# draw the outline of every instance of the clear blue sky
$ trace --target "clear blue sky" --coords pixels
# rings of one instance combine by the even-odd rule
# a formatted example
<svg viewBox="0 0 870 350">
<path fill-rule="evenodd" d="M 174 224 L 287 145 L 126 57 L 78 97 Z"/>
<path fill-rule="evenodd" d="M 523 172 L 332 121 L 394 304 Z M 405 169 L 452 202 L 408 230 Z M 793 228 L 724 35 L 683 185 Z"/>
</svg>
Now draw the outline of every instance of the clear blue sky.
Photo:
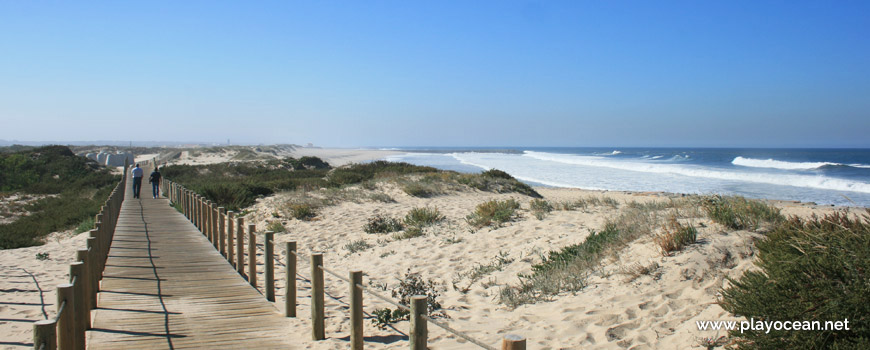
<svg viewBox="0 0 870 350">
<path fill-rule="evenodd" d="M 0 1 L 0 140 L 150 140 L 261 143 L 312 143 L 325 146 L 706 146 L 767 147 L 870 147 L 870 1 L 527 1 L 201 1 Z"/>
</svg>

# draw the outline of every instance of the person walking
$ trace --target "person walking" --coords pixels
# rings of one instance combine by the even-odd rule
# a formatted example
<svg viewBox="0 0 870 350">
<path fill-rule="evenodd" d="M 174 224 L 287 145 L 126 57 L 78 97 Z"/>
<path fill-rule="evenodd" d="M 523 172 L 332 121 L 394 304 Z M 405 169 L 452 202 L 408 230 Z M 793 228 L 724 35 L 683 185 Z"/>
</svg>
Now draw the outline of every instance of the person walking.
<svg viewBox="0 0 870 350">
<path fill-rule="evenodd" d="M 150 175 L 149 181 L 152 185 L 153 197 L 155 199 L 159 197 L 159 186 L 161 178 L 161 175 L 159 171 L 159 167 L 155 167 L 155 169 Z"/>
<path fill-rule="evenodd" d="M 144 170 L 140 168 L 138 162 L 132 171 L 133 183 L 133 190 L 134 198 L 139 198 L 141 188 L 142 184 L 142 179 L 144 175 Z"/>
</svg>

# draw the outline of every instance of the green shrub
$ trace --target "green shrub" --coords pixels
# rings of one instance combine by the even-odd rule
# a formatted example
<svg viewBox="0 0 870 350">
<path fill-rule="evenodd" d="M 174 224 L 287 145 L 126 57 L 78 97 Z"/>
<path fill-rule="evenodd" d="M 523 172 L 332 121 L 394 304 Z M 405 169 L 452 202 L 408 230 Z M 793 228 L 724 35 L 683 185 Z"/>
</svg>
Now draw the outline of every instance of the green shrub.
<svg viewBox="0 0 870 350">
<path fill-rule="evenodd" d="M 18 192 L 28 194 L 49 194 L 54 195 L 27 204 L 24 209 L 31 214 L 17 218 L 14 222 L 0 225 L 0 249 L 17 248 L 42 244 L 41 238 L 52 232 L 78 228 L 93 228 L 92 220 L 89 227 L 85 221 L 94 218 L 121 177 L 110 174 L 109 169 L 99 166 L 96 162 L 75 155 L 67 146 L 46 146 L 34 148 L 14 148 L 14 152 L 0 152 L 0 192 Z"/>
<path fill-rule="evenodd" d="M 404 219 L 405 225 L 410 226 L 425 227 L 438 222 L 444 219 L 444 217 L 437 208 L 421 207 L 417 207 L 410 210 L 406 215 Z"/>
<path fill-rule="evenodd" d="M 442 305 L 436 300 L 440 294 L 437 289 L 437 284 L 430 280 L 424 281 L 419 273 L 412 273 L 409 269 L 405 275 L 399 279 L 399 286 L 391 292 L 392 298 L 398 298 L 400 304 L 410 308 L 411 297 L 421 295 L 427 297 L 427 310 L 430 317 L 445 316 L 443 312 L 437 313 L 435 312 L 442 309 Z M 376 309 L 373 313 L 375 317 L 371 322 L 383 330 L 389 325 L 403 320 L 407 320 L 410 314 L 407 310 L 398 308 L 394 310 L 387 308 L 382 309 Z"/>
<path fill-rule="evenodd" d="M 393 310 L 389 308 L 384 308 L 382 309 L 376 309 L 372 312 L 374 317 L 372 320 L 372 324 L 376 325 L 380 329 L 386 329 L 389 325 L 405 320 L 409 320 L 410 313 L 408 310 L 397 308 Z"/>
<path fill-rule="evenodd" d="M 431 184 L 427 184 L 418 181 L 405 184 L 402 188 L 404 192 L 411 196 L 423 198 L 427 198 L 438 194 L 438 192 Z"/>
<path fill-rule="evenodd" d="M 778 226 L 764 238 L 755 243 L 759 253 L 755 264 L 760 269 L 747 271 L 737 280 L 728 279 L 732 284 L 722 292 L 719 303 L 724 309 L 736 315 L 757 321 L 822 321 L 849 321 L 850 331 L 814 331 L 756 330 L 732 331 L 730 335 L 737 340 L 737 347 L 743 349 L 867 349 L 870 344 L 870 282 L 870 209 L 861 217 L 849 217 L 845 211 L 804 220 L 792 218 Z"/>
<path fill-rule="evenodd" d="M 345 245 L 344 248 L 350 252 L 351 254 L 371 248 L 372 246 L 363 239 L 353 241 Z"/>
<path fill-rule="evenodd" d="M 267 224 L 266 230 L 278 233 L 282 233 L 287 231 L 284 225 L 279 221 L 272 221 Z"/>
<path fill-rule="evenodd" d="M 440 294 L 436 283 L 430 280 L 424 280 L 419 273 L 412 273 L 410 268 L 403 277 L 399 279 L 399 284 L 398 288 L 392 291 L 392 298 L 399 298 L 399 303 L 406 306 L 410 306 L 411 297 L 421 295 L 427 297 L 427 306 L 429 314 L 432 314 L 434 311 L 439 310 L 443 307 L 437 299 Z"/>
<path fill-rule="evenodd" d="M 75 234 L 79 234 L 83 232 L 89 231 L 95 228 L 95 218 L 93 217 L 89 217 L 85 219 L 75 228 L 74 232 Z"/>
<path fill-rule="evenodd" d="M 299 220 L 307 221 L 313 219 L 316 215 L 316 211 L 314 207 L 308 204 L 292 204 L 288 207 L 291 213 L 291 216 Z"/>
<path fill-rule="evenodd" d="M 528 185 L 517 180 L 505 172 L 496 169 L 492 169 L 479 174 L 463 174 L 457 177 L 457 181 L 470 187 L 483 191 L 499 193 L 507 193 L 514 192 L 526 195 L 535 198 L 544 198 Z"/>
<path fill-rule="evenodd" d="M 40 253 L 36 253 L 35 258 L 38 260 L 42 261 L 49 260 L 50 258 L 50 256 L 48 252 L 38 252 Z"/>
<path fill-rule="evenodd" d="M 502 201 L 496 200 L 488 201 L 478 205 L 473 213 L 466 217 L 466 221 L 474 228 L 480 228 L 492 225 L 499 226 L 504 223 L 512 220 L 517 209 L 521 206 L 516 200 L 512 199 Z"/>
<path fill-rule="evenodd" d="M 684 247 L 697 241 L 697 230 L 693 225 L 684 226 L 678 222 L 676 215 L 672 215 L 667 223 L 662 228 L 663 233 L 656 236 L 654 240 L 659 247 L 663 255 L 669 256 L 672 252 L 682 250 Z"/>
<path fill-rule="evenodd" d="M 409 226 L 403 231 L 397 232 L 392 235 L 393 238 L 398 240 L 407 239 L 423 236 L 425 234 L 422 227 L 418 226 Z"/>
<path fill-rule="evenodd" d="M 385 216 L 377 215 L 369 219 L 367 223 L 364 227 L 364 231 L 368 233 L 389 233 L 393 232 L 400 231 L 405 228 L 401 221 L 394 218 L 387 217 Z"/>
<path fill-rule="evenodd" d="M 539 220 L 543 220 L 545 216 L 553 210 L 553 206 L 547 201 L 540 199 L 534 199 L 530 201 L 530 208 L 534 216 Z"/>
<path fill-rule="evenodd" d="M 702 201 L 702 206 L 712 220 L 728 228 L 740 230 L 757 230 L 762 223 L 775 224 L 784 220 L 779 209 L 756 200 L 748 200 L 740 196 L 729 197 L 716 195 L 707 198 Z"/>
</svg>

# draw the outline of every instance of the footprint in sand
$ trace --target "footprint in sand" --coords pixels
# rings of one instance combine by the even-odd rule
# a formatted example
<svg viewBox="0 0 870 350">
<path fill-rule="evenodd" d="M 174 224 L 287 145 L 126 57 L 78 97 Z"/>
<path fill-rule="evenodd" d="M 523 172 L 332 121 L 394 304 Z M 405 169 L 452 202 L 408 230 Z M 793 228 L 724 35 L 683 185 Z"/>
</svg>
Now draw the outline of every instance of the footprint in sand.
<svg viewBox="0 0 870 350">
<path fill-rule="evenodd" d="M 605 314 L 607 315 L 602 315 L 599 319 L 599 321 L 595 323 L 595 325 L 600 326 L 602 326 L 617 323 L 619 322 L 619 315 L 613 314 Z"/>
<path fill-rule="evenodd" d="M 626 323 L 610 328 L 605 331 L 605 335 L 609 341 L 613 341 L 622 340 L 628 336 L 632 330 L 638 329 L 638 322 L 632 322 Z M 632 341 L 628 341 L 629 345 Z"/>
</svg>

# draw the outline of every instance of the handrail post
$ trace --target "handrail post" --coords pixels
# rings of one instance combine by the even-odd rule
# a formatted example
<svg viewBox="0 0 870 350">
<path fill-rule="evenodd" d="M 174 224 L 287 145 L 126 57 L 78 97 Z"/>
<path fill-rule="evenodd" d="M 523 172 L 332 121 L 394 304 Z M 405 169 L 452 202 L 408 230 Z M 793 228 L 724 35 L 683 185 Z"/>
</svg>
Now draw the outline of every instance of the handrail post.
<svg viewBox="0 0 870 350">
<path fill-rule="evenodd" d="M 312 286 L 311 309 L 312 331 L 312 336 L 313 340 L 321 340 L 325 339 L 324 317 L 325 313 L 324 306 L 324 285 L 322 265 L 323 265 L 323 257 L 322 253 L 311 253 L 311 282 Z"/>
<path fill-rule="evenodd" d="M 216 250 L 218 246 L 218 243 L 214 236 L 214 226 L 215 218 L 214 211 L 216 210 L 213 203 L 209 200 L 206 200 L 206 215 L 207 213 L 206 222 L 206 228 L 208 239 L 210 241 Z"/>
<path fill-rule="evenodd" d="M 74 349 L 75 342 L 74 333 L 75 335 L 73 304 L 73 299 L 74 293 L 72 284 L 67 283 L 57 286 L 58 325 L 57 323 L 58 347 L 62 350 Z M 63 306 L 65 302 L 67 306 Z"/>
<path fill-rule="evenodd" d="M 296 317 L 296 269 L 297 265 L 296 248 L 296 241 L 290 241 L 285 243 L 285 317 Z"/>
<path fill-rule="evenodd" d="M 211 204 L 209 213 L 211 213 L 211 230 L 211 240 L 214 246 L 214 249 L 220 252 L 220 230 L 218 230 L 218 222 L 220 219 L 220 215 L 218 211 L 217 203 L 213 202 L 210 202 Z"/>
<path fill-rule="evenodd" d="M 81 276 L 81 287 L 77 290 L 82 292 L 81 301 L 82 310 L 80 313 L 81 318 L 85 330 L 91 329 L 90 310 L 92 309 L 91 304 L 91 289 L 92 285 L 91 265 L 91 261 L 88 259 L 89 249 L 79 249 L 77 252 L 77 258 L 82 264 L 80 278 Z"/>
<path fill-rule="evenodd" d="M 74 326 L 74 350 L 85 350 L 85 337 L 86 327 L 84 323 L 84 313 L 89 311 L 85 306 L 84 302 L 85 296 L 85 292 L 84 287 L 86 278 L 84 274 L 84 263 L 80 262 L 74 262 L 70 264 L 70 279 L 73 283 L 72 303 L 66 305 L 72 307 L 67 311 L 71 312 Z"/>
<path fill-rule="evenodd" d="M 89 308 L 92 310 L 97 307 L 97 293 L 99 289 L 99 270 L 98 258 L 97 238 L 93 237 L 89 237 L 87 240 L 88 253 L 88 257 L 90 288 L 88 298 L 89 296 Z"/>
<path fill-rule="evenodd" d="M 104 249 L 99 234 L 100 234 L 98 230 L 94 229 L 89 231 L 89 239 L 88 237 L 89 244 L 93 244 L 95 258 L 93 259 L 94 263 L 94 269 L 95 273 L 94 276 L 94 280 L 100 280 L 102 276 L 103 261 L 101 260 L 104 255 L 103 253 Z M 98 285 L 97 287 L 94 291 L 98 290 Z M 89 243 L 92 241 L 94 243 Z"/>
<path fill-rule="evenodd" d="M 265 266 L 265 286 L 266 299 L 271 302 L 275 302 L 274 263 L 274 232 L 270 231 L 266 231 L 264 240 L 265 250 L 264 264 Z"/>
<path fill-rule="evenodd" d="M 227 223 L 226 227 L 227 231 L 227 254 L 226 256 L 228 261 L 232 266 L 236 265 L 234 252 L 235 248 L 234 243 L 235 239 L 234 234 L 234 218 L 235 214 L 234 211 L 227 211 Z"/>
<path fill-rule="evenodd" d="M 236 249 L 237 261 L 237 265 L 236 267 L 239 274 L 244 277 L 246 276 L 245 270 L 244 237 L 244 223 L 245 221 L 244 217 L 239 217 L 237 220 L 237 244 Z"/>
<path fill-rule="evenodd" d="M 251 285 L 255 288 L 257 288 L 257 273 L 256 266 L 257 268 L 256 251 L 256 238 L 255 233 L 256 229 L 256 225 L 250 223 L 248 226 L 248 280 Z"/>
<path fill-rule="evenodd" d="M 427 297 L 423 295 L 416 295 L 411 298 L 410 335 L 410 346 L 411 350 L 426 350 L 427 346 L 427 321 L 422 316 L 427 314 Z"/>
<path fill-rule="evenodd" d="M 227 256 L 226 247 L 226 209 L 223 207 L 218 207 L 218 218 L 217 216 L 218 224 L 218 229 L 219 249 L 221 254 L 225 257 Z"/>
<path fill-rule="evenodd" d="M 513 334 L 509 334 L 504 336 L 501 349 L 504 350 L 526 350 L 526 338 L 522 336 Z"/>
<path fill-rule="evenodd" d="M 362 285 L 363 271 L 352 271 L 349 273 L 350 287 L 350 303 L 351 333 L 350 337 L 351 347 L 352 350 L 362 350 L 363 348 L 364 331 L 363 326 L 363 296 L 362 289 L 356 285 Z"/>
<path fill-rule="evenodd" d="M 33 330 L 33 336 L 34 350 L 44 349 L 45 350 L 57 350 L 56 320 L 51 320 L 40 320 L 34 323 Z M 41 347 L 43 343 L 46 347 Z"/>
</svg>

